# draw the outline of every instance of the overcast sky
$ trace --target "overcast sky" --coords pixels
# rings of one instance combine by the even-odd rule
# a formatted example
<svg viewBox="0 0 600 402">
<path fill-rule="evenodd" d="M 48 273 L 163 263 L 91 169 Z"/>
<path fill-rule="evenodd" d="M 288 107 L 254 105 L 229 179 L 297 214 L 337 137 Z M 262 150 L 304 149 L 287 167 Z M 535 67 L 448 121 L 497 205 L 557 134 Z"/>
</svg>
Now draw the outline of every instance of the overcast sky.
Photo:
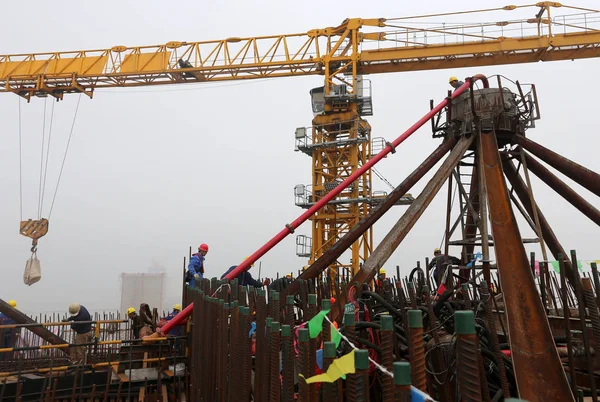
<svg viewBox="0 0 600 402">
<path fill-rule="evenodd" d="M 294 128 L 311 125 L 310 88 L 322 85 L 322 77 L 314 77 L 97 91 L 92 100 L 82 96 L 69 153 L 46 237 L 40 240 L 38 255 L 42 263 L 43 279 L 29 288 L 21 281 L 26 260 L 30 257 L 30 241 L 18 234 L 20 216 L 19 191 L 18 97 L 11 94 L 0 95 L 0 117 L 3 124 L 0 145 L 0 247 L 2 258 L 1 299 L 15 299 L 26 312 L 64 311 L 75 300 L 94 310 L 117 309 L 120 303 L 120 272 L 147 272 L 150 266 L 164 267 L 168 273 L 164 307 L 179 300 L 181 263 L 189 247 L 208 242 L 210 249 L 206 262 L 207 276 L 217 276 L 249 255 L 303 211 L 294 205 L 294 185 L 311 183 L 311 158 L 294 150 Z M 205 2 L 103 1 L 102 6 L 82 1 L 37 1 L 5 3 L 1 54 L 159 44 L 174 40 L 191 41 L 300 32 L 339 24 L 347 17 L 394 17 L 471 9 L 472 1 L 379 2 L 347 1 L 343 5 L 318 1 L 233 1 Z M 430 98 L 439 101 L 447 94 L 449 75 L 498 74 L 537 85 L 542 118 L 528 134 L 534 140 L 594 170 L 599 171 L 596 93 L 600 93 L 600 59 L 389 74 L 372 76 L 374 116 L 368 118 L 375 136 L 392 140 L 428 111 Z M 576 249 L 581 259 L 599 259 L 597 226 L 534 178 L 536 198 L 566 250 Z M 40 160 L 44 99 L 34 99 L 29 105 L 21 101 L 23 150 L 23 218 L 37 218 Z M 405 274 L 439 245 L 444 231 L 446 193 L 444 189 L 388 262 L 389 268 L 399 264 Z M 377 166 L 379 171 L 395 186 L 437 146 L 427 125 Z M 78 96 L 69 95 L 55 107 L 43 216 L 48 214 Z M 290 236 L 261 259 L 263 276 L 298 270 L 307 260 L 296 257 L 294 237 Z M 396 207 L 374 227 L 376 244 L 403 213 L 406 207 Z M 574 188 L 594 205 L 600 207 L 597 197 L 574 184 Z M 577 0 L 578 6 L 595 7 L 598 1 Z M 296 233 L 310 235 L 310 222 L 305 223 Z M 390 191 L 380 180 L 374 179 L 375 189 Z M 422 182 L 411 191 L 415 197 L 427 182 Z M 531 231 L 523 227 L 523 237 L 532 237 Z M 502 6 L 506 3 L 494 1 L 485 6 Z M 539 247 L 528 245 L 527 250 L 539 252 Z M 500 12 L 497 18 L 516 18 Z M 49 114 L 53 103 L 48 99 L 46 105 Z"/>
</svg>

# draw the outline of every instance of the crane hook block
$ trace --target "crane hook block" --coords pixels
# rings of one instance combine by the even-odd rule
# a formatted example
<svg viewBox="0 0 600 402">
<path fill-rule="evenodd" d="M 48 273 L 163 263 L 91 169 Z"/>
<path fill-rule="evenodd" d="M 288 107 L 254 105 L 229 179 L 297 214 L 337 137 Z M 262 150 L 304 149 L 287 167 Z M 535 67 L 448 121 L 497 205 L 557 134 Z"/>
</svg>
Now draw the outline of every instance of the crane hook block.
<svg viewBox="0 0 600 402">
<path fill-rule="evenodd" d="M 42 219 L 36 220 L 29 219 L 29 220 L 20 222 L 20 234 L 30 238 L 36 240 L 42 237 L 47 234 L 48 230 L 49 221 L 43 217 Z"/>
</svg>

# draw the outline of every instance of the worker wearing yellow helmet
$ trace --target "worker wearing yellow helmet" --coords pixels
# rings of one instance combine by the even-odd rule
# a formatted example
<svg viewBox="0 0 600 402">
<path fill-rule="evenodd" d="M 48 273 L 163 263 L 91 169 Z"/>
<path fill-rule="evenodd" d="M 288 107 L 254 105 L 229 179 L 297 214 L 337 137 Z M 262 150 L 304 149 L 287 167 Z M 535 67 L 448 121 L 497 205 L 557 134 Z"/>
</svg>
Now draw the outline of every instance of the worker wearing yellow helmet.
<svg viewBox="0 0 600 402">
<path fill-rule="evenodd" d="M 127 309 L 127 315 L 131 321 L 132 339 L 139 339 L 140 335 L 140 331 L 144 326 L 143 318 L 136 313 L 136 309 L 133 307 L 131 307 Z"/>
<path fill-rule="evenodd" d="M 0 331 L 0 348 L 11 348 L 15 345 L 18 333 L 16 329 L 5 329 Z M 15 324 L 15 321 L 2 313 L 0 313 L 0 325 L 8 325 Z M 9 300 L 7 304 L 12 308 L 16 308 L 17 304 L 15 300 Z"/>
<path fill-rule="evenodd" d="M 451 76 L 449 79 L 449 83 L 455 90 L 464 85 L 464 82 L 459 80 L 456 76 Z"/>
<path fill-rule="evenodd" d="M 386 280 L 388 279 L 386 277 L 387 273 L 386 271 L 382 266 L 379 270 L 377 277 L 376 284 L 376 290 L 378 291 L 383 290 L 384 285 Z"/>
<path fill-rule="evenodd" d="M 181 304 L 178 303 L 173 306 L 173 308 L 172 312 L 165 317 L 162 321 L 160 322 L 165 324 L 173 319 L 176 315 L 180 313 L 182 309 Z M 184 326 L 180 325 L 175 327 L 169 331 L 169 335 L 176 336 L 182 336 L 183 334 L 183 327 Z M 159 325 L 157 326 L 161 327 L 164 325 Z"/>
</svg>

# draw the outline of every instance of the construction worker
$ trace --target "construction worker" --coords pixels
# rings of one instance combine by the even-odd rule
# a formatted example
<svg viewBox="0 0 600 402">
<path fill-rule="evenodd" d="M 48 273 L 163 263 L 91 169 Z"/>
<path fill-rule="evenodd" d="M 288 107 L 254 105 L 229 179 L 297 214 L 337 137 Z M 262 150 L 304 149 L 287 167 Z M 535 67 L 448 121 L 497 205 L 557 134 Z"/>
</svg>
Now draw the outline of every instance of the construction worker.
<svg viewBox="0 0 600 402">
<path fill-rule="evenodd" d="M 144 322 L 141 316 L 140 316 L 136 313 L 136 309 L 134 307 L 130 307 L 127 311 L 127 315 L 131 321 L 132 339 L 139 339 L 140 337 L 140 331 L 144 326 Z"/>
<path fill-rule="evenodd" d="M 161 327 L 165 324 L 173 319 L 176 315 L 180 313 L 182 308 L 180 304 L 175 304 L 171 313 L 169 314 L 162 320 L 161 321 L 158 326 Z M 173 328 L 169 333 L 170 335 L 175 336 L 182 336 L 183 334 L 183 328 L 181 325 Z"/>
<path fill-rule="evenodd" d="M 62 321 L 67 322 L 72 321 L 71 328 L 75 333 L 74 344 L 83 344 L 91 342 L 93 334 L 92 331 L 91 317 L 87 309 L 78 303 L 72 303 L 69 307 L 69 311 L 70 317 Z M 70 359 L 72 363 L 85 363 L 87 346 L 72 346 L 70 349 Z"/>
<path fill-rule="evenodd" d="M 455 90 L 464 85 L 464 82 L 459 80 L 457 77 L 453 76 L 452 75 L 449 79 L 449 83 Z"/>
<path fill-rule="evenodd" d="M 0 348 L 13 348 L 16 342 L 17 334 L 17 329 L 11 328 L 6 329 L 0 329 Z M 0 313 L 0 325 L 9 325 L 16 324 L 14 320 L 2 313 Z M 15 300 L 9 300 L 7 304 L 14 308 L 18 307 Z M 0 360 L 3 358 L 8 358 L 10 357 L 8 353 L 0 353 Z"/>
<path fill-rule="evenodd" d="M 191 287 L 195 287 L 196 282 L 198 282 L 203 279 L 204 269 L 204 261 L 209 249 L 207 244 L 203 243 L 198 248 L 198 253 L 193 254 L 189 261 L 187 274 L 186 277 L 186 282 L 188 282 Z"/>
<path fill-rule="evenodd" d="M 434 267 L 433 276 L 437 286 L 441 285 L 443 273 L 446 269 L 447 265 L 451 264 L 454 265 L 460 265 L 460 261 L 457 257 L 449 256 L 442 254 L 440 248 L 434 248 L 434 258 L 430 261 L 429 266 L 430 271 Z M 446 265 L 442 268 L 443 263 Z"/>
<path fill-rule="evenodd" d="M 379 271 L 377 276 L 376 285 L 376 289 L 378 290 L 382 290 L 384 286 L 384 282 L 386 281 L 386 277 L 387 273 L 385 269 L 382 267 Z"/>
<path fill-rule="evenodd" d="M 270 282 L 268 278 L 262 283 L 259 281 L 254 279 L 248 269 L 237 276 L 236 279 L 238 279 L 238 284 L 245 286 L 253 286 L 257 288 L 264 286 L 268 286 Z M 228 274 L 234 270 L 238 266 L 236 265 L 231 267 L 221 276 L 221 280 Z M 255 265 L 251 263 L 250 268 L 251 268 Z M 245 260 L 249 257 L 245 257 L 244 260 Z"/>
</svg>

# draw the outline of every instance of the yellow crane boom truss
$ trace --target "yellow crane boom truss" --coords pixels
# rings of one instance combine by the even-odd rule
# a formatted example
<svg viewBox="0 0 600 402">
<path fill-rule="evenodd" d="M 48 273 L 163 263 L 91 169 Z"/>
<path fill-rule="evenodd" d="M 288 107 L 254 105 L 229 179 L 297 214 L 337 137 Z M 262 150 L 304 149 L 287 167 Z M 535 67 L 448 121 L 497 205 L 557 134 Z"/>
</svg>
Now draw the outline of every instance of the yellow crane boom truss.
<svg viewBox="0 0 600 402">
<path fill-rule="evenodd" d="M 82 92 L 92 97 L 94 89 L 296 76 L 324 75 L 326 89 L 335 83 L 346 83 L 352 94 L 357 75 L 461 67 L 600 57 L 600 12 L 551 2 L 542 2 L 534 5 L 506 7 L 466 12 L 386 19 L 348 19 L 337 27 L 312 30 L 304 33 L 195 42 L 169 42 L 163 45 L 130 47 L 117 46 L 107 49 L 9 55 L 0 55 L 0 92 L 12 92 L 24 97 L 52 95 L 61 100 L 64 93 Z M 534 7 L 534 18 L 463 24 L 439 23 L 435 26 L 423 27 L 423 21 L 433 18 L 457 16 L 473 18 L 485 13 L 517 10 Z M 561 8 L 572 10 L 573 14 L 553 16 L 550 9 Z M 365 27 L 373 32 L 362 32 Z"/>
</svg>

